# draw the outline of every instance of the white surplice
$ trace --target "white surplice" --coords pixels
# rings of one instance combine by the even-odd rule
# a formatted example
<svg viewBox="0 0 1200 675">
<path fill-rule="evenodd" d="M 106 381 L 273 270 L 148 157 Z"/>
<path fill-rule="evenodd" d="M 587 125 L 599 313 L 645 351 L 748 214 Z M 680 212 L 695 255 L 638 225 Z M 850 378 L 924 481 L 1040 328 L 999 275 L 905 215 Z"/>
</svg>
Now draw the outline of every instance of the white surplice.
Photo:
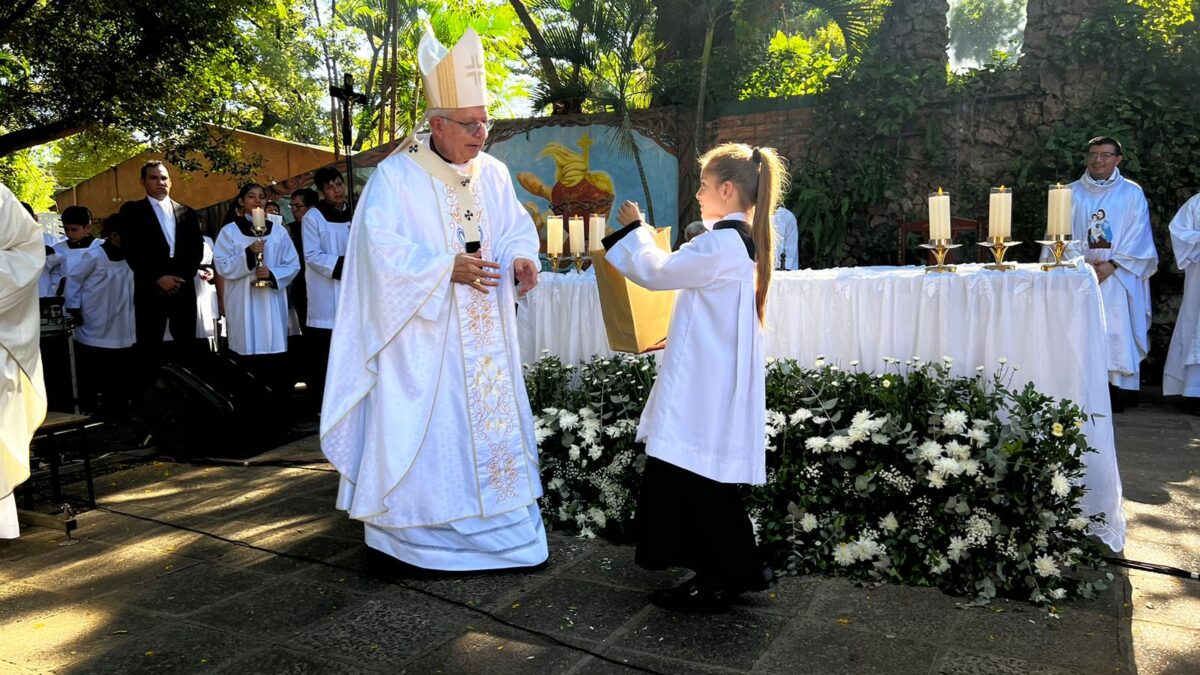
<svg viewBox="0 0 1200 675">
<path fill-rule="evenodd" d="M 1182 302 L 1179 308 L 1164 368 L 1162 389 L 1164 395 L 1181 395 L 1200 398 L 1200 265 L 1200 205 L 1200 193 L 1189 199 L 1179 210 L 1171 222 L 1169 228 L 1174 253 L 1178 268 L 1185 273 L 1184 293 Z"/>
<path fill-rule="evenodd" d="M 264 264 L 272 273 L 275 283 L 274 287 L 255 287 L 255 266 L 246 250 L 256 241 L 257 237 L 242 232 L 236 220 L 221 229 L 214 248 L 214 263 L 216 270 L 224 279 L 224 301 L 229 349 L 243 356 L 280 353 L 287 351 L 288 327 L 288 305 L 286 287 L 299 272 L 299 259 L 293 243 L 285 227 L 273 223 L 264 238 Z M 243 217 L 242 224 L 248 228 L 248 224 Z"/>
<path fill-rule="evenodd" d="M 1136 390 L 1140 388 L 1140 364 L 1149 351 L 1148 334 L 1152 310 L 1149 279 L 1157 269 L 1158 259 L 1152 235 L 1147 201 L 1139 185 L 1123 177 L 1117 168 L 1108 181 L 1096 181 L 1086 173 L 1072 185 L 1072 228 L 1075 241 L 1071 248 L 1089 262 L 1111 261 L 1117 265 L 1115 272 L 1100 284 L 1105 311 L 1109 377 L 1110 383 L 1124 389 Z"/>
<path fill-rule="evenodd" d="M 332 329 L 336 315 L 340 280 L 335 278 L 335 273 L 340 275 L 339 263 L 346 254 L 350 233 L 350 222 L 331 222 L 325 215 L 323 208 L 332 211 L 332 207 L 320 201 L 317 206 L 309 209 L 302 220 L 301 226 L 308 304 L 306 325 L 316 328 Z"/>
<path fill-rule="evenodd" d="M 744 221 L 726 220 L 715 224 L 715 230 L 696 237 L 673 254 L 658 249 L 648 226 L 632 230 L 606 252 L 605 259 L 629 279 L 650 290 L 678 290 L 662 364 L 640 420 L 637 440 L 645 442 L 647 454 L 718 482 L 760 484 L 765 483 L 765 370 L 761 328 L 757 317 L 754 262 L 750 257 L 740 229 L 729 226 L 738 222 L 749 233 Z"/>
<path fill-rule="evenodd" d="M 53 248 L 62 240 L 47 232 L 42 232 L 43 244 L 47 249 L 46 262 L 39 278 L 39 297 L 52 297 L 56 295 L 59 282 L 62 277 L 61 268 L 63 257 Z"/>
<path fill-rule="evenodd" d="M 202 280 L 198 272 L 194 280 L 197 299 L 197 337 L 210 340 L 216 337 L 216 321 L 219 316 L 217 290 L 215 284 Z M 214 241 L 206 236 L 202 236 L 203 252 L 200 266 L 212 265 L 215 272 L 214 253 Z"/>
<path fill-rule="evenodd" d="M 132 346 L 136 340 L 134 305 L 134 278 L 132 269 L 123 255 L 118 254 L 119 260 L 112 260 L 104 244 L 86 250 L 71 267 L 68 284 L 78 289 L 71 297 L 75 304 L 67 303 L 68 309 L 81 309 L 83 322 L 74 332 L 74 338 L 81 344 L 101 348 L 118 349 Z"/>
<path fill-rule="evenodd" d="M 47 402 L 40 355 L 40 314 L 38 296 L 38 281 L 45 264 L 45 247 L 38 225 L 6 186 L 0 183 L 0 538 L 15 538 L 20 535 L 13 490 L 30 476 L 29 444 L 33 434 L 45 417 Z"/>
<path fill-rule="evenodd" d="M 87 251 L 102 244 L 102 240 L 93 238 L 87 246 L 76 248 L 70 246 L 69 240 L 63 240 L 54 245 L 56 255 L 62 256 L 59 268 L 59 279 L 65 279 L 64 290 L 65 307 L 78 307 L 77 288 L 70 280 L 71 268 L 83 255 Z"/>
<path fill-rule="evenodd" d="M 420 165 L 441 162 L 424 141 L 409 141 L 377 167 L 357 206 L 344 265 L 321 420 L 321 449 L 343 476 L 336 506 L 365 523 L 367 545 L 418 567 L 446 570 L 478 570 L 537 565 L 548 557 L 545 533 L 536 500 L 542 493 L 530 410 L 522 375 L 516 331 L 513 262 L 518 257 L 536 261 L 539 241 L 530 217 L 518 201 L 506 166 L 485 153 L 460 168 L 442 163 L 438 178 Z M 450 280 L 456 255 L 464 251 L 466 218 L 479 225 L 482 257 L 500 263 L 501 283 L 488 294 Z"/>
</svg>

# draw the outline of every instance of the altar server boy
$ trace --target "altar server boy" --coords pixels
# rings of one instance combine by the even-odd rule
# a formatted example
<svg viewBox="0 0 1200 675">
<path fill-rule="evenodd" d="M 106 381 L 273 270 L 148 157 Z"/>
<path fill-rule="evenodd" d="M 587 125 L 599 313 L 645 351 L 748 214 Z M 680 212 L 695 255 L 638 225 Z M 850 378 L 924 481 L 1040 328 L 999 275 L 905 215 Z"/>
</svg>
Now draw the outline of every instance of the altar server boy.
<svg viewBox="0 0 1200 675">
<path fill-rule="evenodd" d="M 55 253 L 62 256 L 59 269 L 60 281 L 55 293 L 66 298 L 66 307 L 78 306 L 78 298 L 72 298 L 73 289 L 69 278 L 73 264 L 79 260 L 83 252 L 95 246 L 99 246 L 101 242 L 92 236 L 92 214 L 86 206 L 68 206 L 62 213 L 61 217 L 66 239 L 54 245 Z"/>
<path fill-rule="evenodd" d="M 763 562 L 738 485 L 765 483 L 765 375 L 761 333 L 773 265 L 774 236 L 771 218 L 781 193 L 785 170 L 774 149 L 724 143 L 702 156 L 698 200 L 703 219 L 714 223 L 712 230 L 670 254 L 658 248 L 635 203 L 625 201 L 617 215 L 624 228 L 604 239 L 607 261 L 636 283 L 651 290 L 678 290 L 660 371 L 641 417 L 637 439 L 645 442 L 648 457 L 637 514 L 637 564 L 649 569 L 686 567 L 697 573 L 678 587 L 655 594 L 654 603 L 678 611 L 726 611 L 731 600 L 742 592 L 767 589 L 775 575 Z"/>
<path fill-rule="evenodd" d="M 76 344 L 76 362 L 80 382 L 81 406 L 90 411 L 119 416 L 126 412 L 130 391 L 125 385 L 132 367 L 132 347 L 136 340 L 133 294 L 134 290 L 133 272 L 122 249 L 119 223 L 114 215 L 105 225 L 106 239 L 83 251 L 72 265 L 67 282 L 69 287 L 76 289 L 67 302 L 67 309 L 81 321 L 74 333 Z"/>
<path fill-rule="evenodd" d="M 286 287 L 299 272 L 299 258 L 286 229 L 271 219 L 266 220 L 267 230 L 261 239 L 253 233 L 251 217 L 255 208 L 262 208 L 266 201 L 264 188 L 256 184 L 247 184 L 237 197 L 243 211 L 221 229 L 214 247 L 214 264 L 217 272 L 223 279 L 224 306 L 229 347 L 249 371 L 272 389 L 276 400 L 263 402 L 285 411 L 286 397 L 291 394 L 285 360 L 288 336 L 288 308 Z M 257 267 L 257 255 L 263 253 L 263 267 Z M 255 286 L 255 281 L 266 281 L 266 286 Z"/>
<path fill-rule="evenodd" d="M 347 248 L 353 211 L 342 175 L 335 167 L 324 167 L 315 172 L 314 181 L 321 196 L 315 207 L 306 211 L 301 222 L 304 260 L 306 264 L 305 276 L 308 299 L 306 323 L 307 328 L 306 341 L 310 349 L 311 371 L 308 383 L 315 401 L 322 400 L 326 370 L 342 272 Z"/>
</svg>

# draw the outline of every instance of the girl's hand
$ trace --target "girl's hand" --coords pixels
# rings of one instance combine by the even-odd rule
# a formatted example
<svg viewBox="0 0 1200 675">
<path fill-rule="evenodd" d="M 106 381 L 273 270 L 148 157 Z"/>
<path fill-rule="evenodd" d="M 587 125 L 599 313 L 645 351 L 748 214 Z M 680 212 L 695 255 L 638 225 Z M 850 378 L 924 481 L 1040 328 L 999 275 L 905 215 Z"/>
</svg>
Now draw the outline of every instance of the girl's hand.
<svg viewBox="0 0 1200 675">
<path fill-rule="evenodd" d="M 637 203 L 626 200 L 619 208 L 617 216 L 618 223 L 622 226 L 626 226 L 633 222 L 643 220 L 642 214 Z"/>
</svg>

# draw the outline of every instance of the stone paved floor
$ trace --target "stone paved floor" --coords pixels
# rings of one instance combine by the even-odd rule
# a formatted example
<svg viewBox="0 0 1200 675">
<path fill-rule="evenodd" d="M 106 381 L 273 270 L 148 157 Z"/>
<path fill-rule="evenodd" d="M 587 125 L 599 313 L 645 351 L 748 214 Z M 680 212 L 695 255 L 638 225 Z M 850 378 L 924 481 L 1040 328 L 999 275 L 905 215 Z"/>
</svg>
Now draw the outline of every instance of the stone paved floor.
<svg viewBox="0 0 1200 675">
<path fill-rule="evenodd" d="M 633 566 L 631 548 L 552 535 L 550 563 L 535 573 L 421 575 L 363 547 L 360 528 L 332 509 L 337 479 L 326 464 L 302 468 L 251 466 L 202 467 L 149 462 L 104 476 L 97 484 L 103 509 L 81 515 L 77 544 L 64 546 L 60 534 L 31 528 L 17 541 L 0 541 L 0 674 L 37 672 L 422 673 L 1111 673 L 1178 673 L 1200 673 L 1200 583 L 1141 572 L 1126 573 L 1098 600 L 1067 605 L 1056 620 L 1030 605 L 1000 601 L 988 608 L 966 608 L 940 591 L 889 585 L 864 589 L 834 578 L 786 578 L 775 593 L 750 597 L 727 616 L 693 617 L 664 612 L 647 603 L 647 591 L 674 583 L 677 573 L 650 573 Z M 1200 477 L 1200 421 L 1164 407 L 1144 406 L 1116 418 L 1130 520 L 1129 559 L 1200 567 Z M 302 442 L 275 455 L 294 458 L 314 455 L 311 445 Z"/>
</svg>

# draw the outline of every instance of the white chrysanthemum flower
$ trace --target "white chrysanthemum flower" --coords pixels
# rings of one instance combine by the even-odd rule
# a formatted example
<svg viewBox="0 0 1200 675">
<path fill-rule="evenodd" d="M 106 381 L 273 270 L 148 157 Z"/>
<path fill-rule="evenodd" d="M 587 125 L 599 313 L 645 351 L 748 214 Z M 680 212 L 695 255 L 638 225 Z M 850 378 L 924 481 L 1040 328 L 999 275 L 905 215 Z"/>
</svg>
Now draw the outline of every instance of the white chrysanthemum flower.
<svg viewBox="0 0 1200 675">
<path fill-rule="evenodd" d="M 821 368 L 825 366 L 825 361 L 824 359 L 819 357 L 814 363 L 814 368 Z"/>
<path fill-rule="evenodd" d="M 1077 516 L 1068 520 L 1067 526 L 1071 529 L 1079 531 L 1083 530 L 1090 524 L 1090 520 L 1088 518 L 1081 516 Z"/>
<path fill-rule="evenodd" d="M 578 537 L 584 539 L 592 539 L 596 536 L 592 529 L 585 525 L 580 528 L 580 531 Z"/>
<path fill-rule="evenodd" d="M 977 373 L 981 373 L 985 370 L 984 366 L 981 365 L 976 367 L 976 369 L 975 369 Z"/>
<path fill-rule="evenodd" d="M 810 532 L 817 528 L 818 524 L 817 518 L 812 513 L 805 513 L 801 518 L 799 523 L 801 528 L 805 532 Z"/>
<path fill-rule="evenodd" d="M 852 360 L 849 362 L 849 366 L 853 368 L 858 367 L 856 366 L 860 365 L 860 360 Z"/>
<path fill-rule="evenodd" d="M 876 433 L 871 435 L 871 439 L 872 443 L 879 445 L 887 445 L 891 439 L 887 435 L 881 434 Z"/>
<path fill-rule="evenodd" d="M 942 420 L 943 429 L 947 432 L 953 434 L 961 434 L 965 429 L 969 419 L 965 413 L 961 411 L 953 410 L 944 414 Z"/>
<path fill-rule="evenodd" d="M 861 410 L 854 415 L 851 422 L 851 428 L 860 428 L 868 425 L 870 421 L 870 412 L 865 410 Z"/>
<path fill-rule="evenodd" d="M 990 441 L 990 435 L 983 429 L 978 426 L 967 431 L 965 435 L 970 441 L 981 447 L 987 445 Z"/>
<path fill-rule="evenodd" d="M 889 512 L 886 516 L 881 519 L 879 524 L 882 529 L 888 532 L 893 532 L 898 529 L 899 523 L 893 512 Z"/>
<path fill-rule="evenodd" d="M 980 468 L 980 463 L 973 458 L 962 461 L 960 465 L 962 472 L 969 476 L 975 476 L 979 474 Z"/>
<path fill-rule="evenodd" d="M 931 471 L 927 473 L 926 479 L 932 488 L 939 489 L 945 487 L 945 480 L 943 475 L 935 471 Z"/>
<path fill-rule="evenodd" d="M 891 387 L 891 380 L 889 379 L 883 379 L 881 383 L 881 384 L 885 389 Z"/>
<path fill-rule="evenodd" d="M 1039 576 L 1046 577 L 1052 576 L 1057 577 L 1061 575 L 1060 570 L 1051 556 L 1043 554 L 1038 556 L 1034 562 L 1034 570 Z"/>
<path fill-rule="evenodd" d="M 947 364 L 951 364 L 955 361 L 954 360 L 953 358 L 947 355 L 943 355 L 942 360 Z"/>
<path fill-rule="evenodd" d="M 544 408 L 542 412 L 554 417 L 558 415 L 558 409 L 553 407 Z"/>
<path fill-rule="evenodd" d="M 1065 598 L 1067 593 L 1066 589 L 1059 587 L 1051 590 L 1049 594 L 1051 598 L 1058 600 Z"/>
<path fill-rule="evenodd" d="M 578 461 L 580 458 L 581 451 L 578 445 L 572 444 L 568 451 L 569 458 L 573 461 Z"/>
<path fill-rule="evenodd" d="M 941 559 L 935 564 L 930 562 L 930 571 L 937 576 L 949 570 L 950 566 L 949 562 L 945 559 Z"/>
<path fill-rule="evenodd" d="M 918 446 L 918 457 L 920 460 L 932 463 L 942 456 L 942 446 L 934 440 L 929 440 Z"/>
<path fill-rule="evenodd" d="M 824 437 L 818 436 L 808 438 L 805 442 L 805 445 L 808 450 L 812 452 L 820 452 L 826 447 L 827 441 Z"/>
<path fill-rule="evenodd" d="M 864 534 L 851 546 L 857 560 L 862 561 L 866 561 L 874 559 L 884 553 L 884 547 L 877 542 L 871 537 Z"/>
<path fill-rule="evenodd" d="M 602 454 L 602 446 L 592 446 L 588 454 L 589 458 L 593 460 L 599 460 Z"/>
<path fill-rule="evenodd" d="M 959 561 L 963 555 L 969 548 L 969 544 L 965 539 L 956 536 L 952 536 L 947 551 L 947 557 L 953 561 Z"/>
<path fill-rule="evenodd" d="M 870 435 L 867 429 L 859 427 L 853 427 L 847 431 L 847 436 L 852 443 L 860 442 L 868 438 Z"/>
<path fill-rule="evenodd" d="M 579 423 L 579 417 L 576 413 L 566 410 L 562 410 L 559 414 L 559 425 L 562 430 L 571 430 L 577 427 Z"/>
<path fill-rule="evenodd" d="M 1049 541 L 1047 533 L 1043 531 L 1038 533 L 1034 540 L 1034 547 L 1038 549 L 1046 549 L 1049 545 Z"/>
<path fill-rule="evenodd" d="M 851 447 L 852 443 L 849 437 L 840 435 L 829 438 L 828 444 L 831 449 L 835 451 L 844 451 Z"/>
<path fill-rule="evenodd" d="M 958 460 L 948 457 L 942 457 L 934 462 L 932 470 L 944 476 L 957 476 L 962 472 L 962 468 Z"/>
<path fill-rule="evenodd" d="M 956 440 L 951 440 L 945 444 L 945 451 L 948 456 L 961 461 L 970 457 L 970 447 L 967 445 L 961 444 Z"/>
<path fill-rule="evenodd" d="M 841 566 L 847 566 L 854 563 L 857 558 L 855 548 L 851 545 L 845 542 L 838 543 L 833 552 L 834 562 Z"/>
<path fill-rule="evenodd" d="M 538 446 L 540 447 L 546 439 L 553 435 L 553 431 L 551 429 L 544 427 L 535 428 L 535 440 Z"/>
<path fill-rule="evenodd" d="M 997 360 L 1000 365 L 1004 365 L 1008 363 L 1008 359 L 1005 357 L 1001 357 Z"/>
<path fill-rule="evenodd" d="M 816 416 L 812 418 L 813 423 L 819 425 L 826 423 L 828 420 L 828 418 L 824 416 Z"/>
<path fill-rule="evenodd" d="M 1058 497 L 1064 497 L 1068 496 L 1071 488 L 1069 481 L 1066 476 L 1059 472 L 1055 472 L 1051 480 L 1051 492 Z"/>
<path fill-rule="evenodd" d="M 789 421 L 792 425 L 799 425 L 813 417 L 812 412 L 806 408 L 799 408 L 790 416 Z"/>
<path fill-rule="evenodd" d="M 593 507 L 588 510 L 588 515 L 592 522 L 594 522 L 598 527 L 603 528 L 606 526 L 606 515 L 599 507 Z"/>
</svg>

